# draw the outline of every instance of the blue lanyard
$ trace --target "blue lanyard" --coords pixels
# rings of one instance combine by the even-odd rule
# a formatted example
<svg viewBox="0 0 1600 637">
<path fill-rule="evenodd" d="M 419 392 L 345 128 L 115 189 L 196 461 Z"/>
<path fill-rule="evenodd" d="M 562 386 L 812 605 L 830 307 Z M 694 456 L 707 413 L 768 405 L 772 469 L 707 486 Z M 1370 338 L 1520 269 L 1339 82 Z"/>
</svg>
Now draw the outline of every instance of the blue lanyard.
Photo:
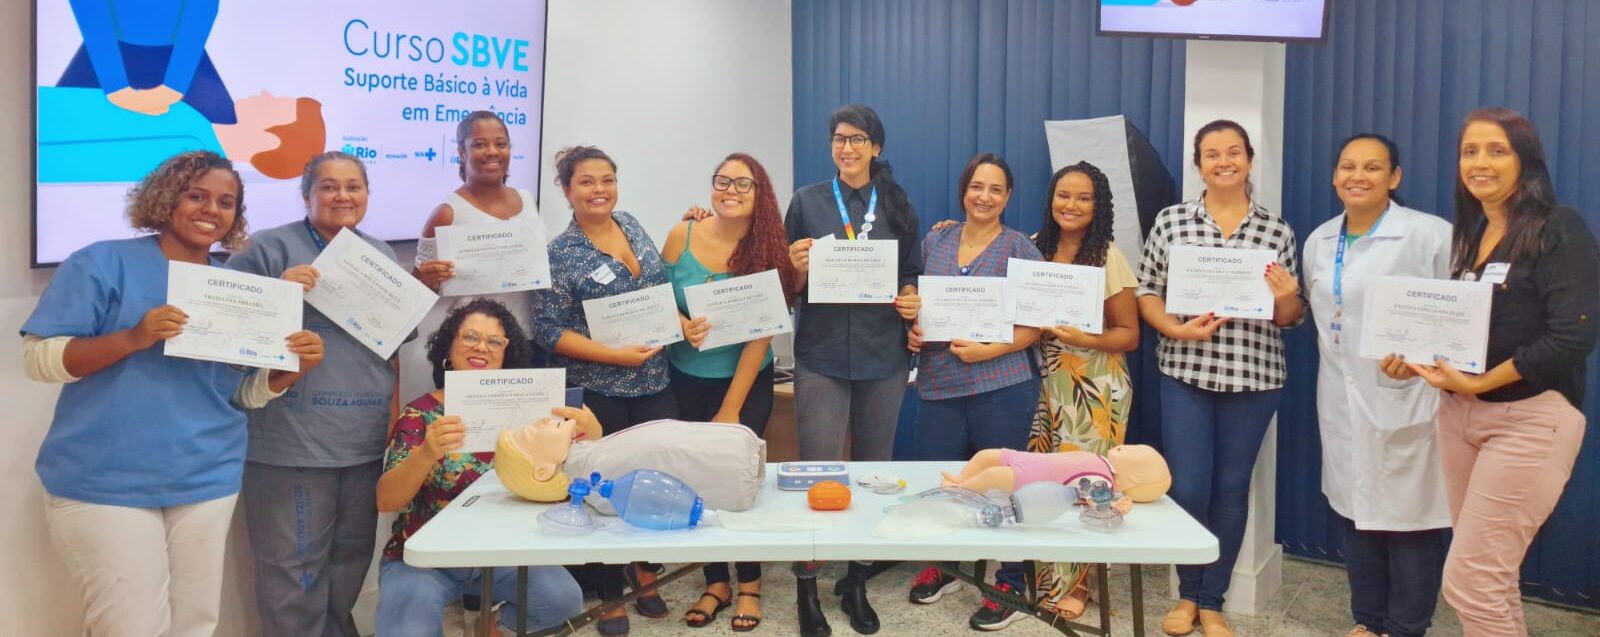
<svg viewBox="0 0 1600 637">
<path fill-rule="evenodd" d="M 1333 281 L 1333 292 L 1336 305 L 1336 320 L 1342 317 L 1344 304 L 1342 282 L 1346 248 L 1348 242 L 1348 212 L 1341 223 L 1337 244 L 1335 258 L 1335 269 Z M 1371 236 L 1376 232 L 1387 213 L 1387 208 L 1374 223 L 1365 236 Z M 1336 321 L 1333 325 L 1334 331 L 1340 331 L 1341 325 Z"/>
<path fill-rule="evenodd" d="M 323 239 L 309 220 L 309 218 L 303 218 L 303 224 L 310 237 L 317 249 L 319 253 L 326 248 L 326 241 Z"/>
<path fill-rule="evenodd" d="M 832 182 L 833 192 L 844 229 L 848 240 L 855 240 L 856 236 L 841 192 L 839 179 L 835 177 Z M 872 229 L 875 218 L 875 210 L 877 199 L 876 187 L 874 185 L 870 193 L 868 205 L 862 228 L 861 239 L 865 240 Z"/>
</svg>

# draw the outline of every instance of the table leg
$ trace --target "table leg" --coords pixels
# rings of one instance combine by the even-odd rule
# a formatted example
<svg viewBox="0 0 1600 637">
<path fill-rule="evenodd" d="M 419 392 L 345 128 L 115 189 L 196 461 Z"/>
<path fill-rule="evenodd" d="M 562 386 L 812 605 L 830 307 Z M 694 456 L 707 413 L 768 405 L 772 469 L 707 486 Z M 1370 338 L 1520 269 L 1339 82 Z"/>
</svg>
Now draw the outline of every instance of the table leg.
<svg viewBox="0 0 1600 637">
<path fill-rule="evenodd" d="M 529 573 L 527 566 L 518 566 L 517 571 L 517 597 L 515 598 L 518 602 L 517 631 L 518 637 L 527 637 L 526 619 L 527 615 L 526 606 Z"/>
<path fill-rule="evenodd" d="M 493 590 L 494 571 L 493 567 L 483 567 L 481 576 L 478 630 L 478 637 L 493 637 L 495 629 L 493 618 L 493 609 L 494 605 Z"/>
<path fill-rule="evenodd" d="M 1111 630 L 1109 609 L 1111 605 L 1109 590 L 1109 566 L 1103 562 L 1095 564 L 1099 605 L 1100 626 L 1105 635 L 1109 635 Z"/>
<path fill-rule="evenodd" d="M 1135 637 L 1145 637 L 1145 624 L 1143 602 L 1142 571 L 1140 564 L 1130 564 L 1130 577 L 1133 630 Z"/>
<path fill-rule="evenodd" d="M 1080 632 L 1104 637 L 1109 635 L 1109 631 L 1063 619 L 1052 611 L 1039 610 L 1030 600 L 1013 593 L 1002 592 L 984 582 L 984 574 L 986 570 L 986 562 L 980 560 L 975 563 L 973 576 L 961 571 L 959 567 L 948 568 L 939 563 L 931 564 L 941 571 L 973 586 L 986 596 L 1002 606 L 1017 612 L 1032 616 L 1050 625 L 1069 637 L 1080 637 Z"/>
</svg>

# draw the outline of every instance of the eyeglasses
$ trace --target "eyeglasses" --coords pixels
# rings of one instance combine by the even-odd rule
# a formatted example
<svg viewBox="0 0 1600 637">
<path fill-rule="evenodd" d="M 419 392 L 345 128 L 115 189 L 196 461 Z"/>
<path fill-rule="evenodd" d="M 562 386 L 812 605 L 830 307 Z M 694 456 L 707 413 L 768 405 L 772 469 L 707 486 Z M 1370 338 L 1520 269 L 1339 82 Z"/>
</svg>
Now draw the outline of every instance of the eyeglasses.
<svg viewBox="0 0 1600 637">
<path fill-rule="evenodd" d="M 848 145 L 851 149 L 859 149 L 865 147 L 869 141 L 868 136 L 857 134 L 859 135 L 845 136 L 836 134 L 831 136 L 831 142 L 833 147 L 838 148 Z"/>
<path fill-rule="evenodd" d="M 491 336 L 486 338 L 475 331 L 471 330 L 465 330 L 459 337 L 461 342 L 470 347 L 477 347 L 480 343 L 485 345 L 491 351 L 499 352 L 505 349 L 509 342 L 505 338 L 498 336 Z"/>
<path fill-rule="evenodd" d="M 749 193 L 754 187 L 755 183 L 753 179 L 745 177 L 737 178 L 733 178 L 720 175 L 714 175 L 711 182 L 714 189 L 718 191 L 726 191 L 731 187 L 735 188 L 738 193 Z"/>
</svg>

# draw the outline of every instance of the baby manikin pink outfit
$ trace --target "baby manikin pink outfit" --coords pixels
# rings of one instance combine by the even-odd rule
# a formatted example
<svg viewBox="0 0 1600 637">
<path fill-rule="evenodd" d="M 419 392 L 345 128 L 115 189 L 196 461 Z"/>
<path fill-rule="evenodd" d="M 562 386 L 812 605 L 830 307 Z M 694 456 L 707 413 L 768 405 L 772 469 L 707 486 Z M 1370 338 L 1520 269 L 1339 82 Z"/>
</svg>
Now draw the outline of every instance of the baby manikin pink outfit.
<svg viewBox="0 0 1600 637">
<path fill-rule="evenodd" d="M 1001 449 L 1001 463 L 1013 469 L 1015 476 L 1014 484 L 1018 487 L 1035 482 L 1048 481 L 1076 486 L 1079 478 L 1089 478 L 1092 482 L 1103 481 L 1108 485 L 1114 484 L 1114 472 L 1110 463 L 1104 458 L 1091 452 L 1026 453 L 1008 449 Z"/>
</svg>

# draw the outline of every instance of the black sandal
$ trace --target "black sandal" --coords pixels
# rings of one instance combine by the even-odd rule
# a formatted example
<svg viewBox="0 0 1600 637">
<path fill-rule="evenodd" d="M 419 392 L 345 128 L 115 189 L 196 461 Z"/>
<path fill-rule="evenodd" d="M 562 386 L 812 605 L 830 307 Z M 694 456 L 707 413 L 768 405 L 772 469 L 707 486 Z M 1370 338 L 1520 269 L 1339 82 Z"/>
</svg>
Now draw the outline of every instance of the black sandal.
<svg viewBox="0 0 1600 637">
<path fill-rule="evenodd" d="M 721 612 L 732 604 L 732 600 L 724 600 L 711 592 L 703 592 L 700 600 L 710 596 L 716 603 L 714 609 L 708 614 L 698 608 L 692 607 L 685 613 L 685 623 L 692 628 L 700 628 L 712 623 Z M 694 614 L 698 618 L 693 618 L 689 616 Z"/>
<path fill-rule="evenodd" d="M 760 625 L 763 617 L 745 614 L 735 614 L 731 617 L 730 626 L 734 632 L 750 632 Z M 762 594 L 754 592 L 744 592 L 742 591 L 736 594 L 740 597 L 751 597 L 759 599 Z M 740 625 L 741 621 L 749 623 L 746 625 Z"/>
</svg>

